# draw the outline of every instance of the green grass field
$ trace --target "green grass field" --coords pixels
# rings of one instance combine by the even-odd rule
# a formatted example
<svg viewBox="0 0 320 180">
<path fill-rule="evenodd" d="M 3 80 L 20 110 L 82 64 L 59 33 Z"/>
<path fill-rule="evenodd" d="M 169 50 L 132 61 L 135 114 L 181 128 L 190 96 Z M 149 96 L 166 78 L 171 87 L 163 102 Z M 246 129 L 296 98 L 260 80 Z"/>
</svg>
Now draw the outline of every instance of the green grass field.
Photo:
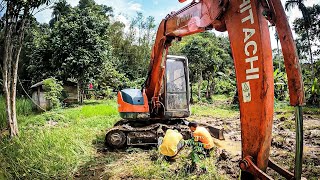
<svg viewBox="0 0 320 180">
<path fill-rule="evenodd" d="M 125 157 L 130 157 L 132 161 L 123 160 L 120 167 L 114 161 L 119 158 L 118 153 L 109 153 L 101 155 L 98 151 L 96 145 L 103 146 L 104 137 L 106 130 L 111 127 L 120 118 L 117 111 L 117 106 L 116 101 L 96 101 L 86 102 L 84 105 L 72 108 L 62 109 L 47 112 L 40 114 L 28 113 L 19 115 L 18 118 L 20 132 L 19 136 L 11 140 L 7 136 L 0 140 L 0 179 L 32 179 L 50 179 L 54 178 L 63 179 L 72 179 L 84 170 L 84 173 L 93 166 L 108 166 L 111 162 L 112 171 L 106 171 L 104 175 L 116 177 L 120 177 L 114 172 L 125 172 L 133 177 L 146 179 L 155 178 L 175 177 L 174 179 L 187 178 L 187 173 L 177 173 L 170 169 L 188 161 L 185 154 L 181 162 L 172 165 L 162 160 L 150 161 L 149 157 L 158 152 L 155 149 L 150 151 L 145 151 L 138 149 L 133 149 L 133 152 L 125 153 Z M 189 179 L 205 179 L 209 176 L 215 176 L 219 179 L 223 178 L 216 175 L 216 170 L 212 159 L 211 161 L 207 160 L 201 163 L 208 168 L 208 172 L 202 175 L 188 176 Z M 197 112 L 202 113 L 198 109 Z M 150 165 L 146 168 L 146 164 Z"/>
<path fill-rule="evenodd" d="M 113 101 L 104 101 L 97 104 L 89 104 L 74 108 L 52 111 L 37 115 L 20 115 L 18 119 L 20 131 L 20 136 L 11 140 L 5 138 L 0 141 L 0 174 L 10 179 L 32 179 L 71 178 L 79 166 L 93 158 L 96 152 L 93 144 L 105 133 L 106 129 L 110 127 L 119 119 L 117 109 L 117 104 Z"/>
</svg>

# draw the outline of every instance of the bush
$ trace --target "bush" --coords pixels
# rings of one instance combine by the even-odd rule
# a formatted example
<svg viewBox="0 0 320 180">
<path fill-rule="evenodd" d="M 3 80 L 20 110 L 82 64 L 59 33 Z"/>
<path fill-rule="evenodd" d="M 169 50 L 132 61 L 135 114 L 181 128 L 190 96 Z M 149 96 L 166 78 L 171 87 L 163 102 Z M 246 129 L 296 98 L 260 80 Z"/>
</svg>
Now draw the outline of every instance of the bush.
<svg viewBox="0 0 320 180">
<path fill-rule="evenodd" d="M 63 91 L 62 83 L 57 81 L 55 78 L 49 78 L 43 81 L 43 85 L 45 93 L 45 98 L 50 101 L 52 108 L 58 108 L 61 106 L 60 99 L 61 95 L 62 97 L 62 89 Z"/>
<path fill-rule="evenodd" d="M 106 88 L 96 91 L 95 94 L 97 99 L 112 99 L 116 97 L 116 92 L 113 92 L 113 89 L 109 86 L 104 87 Z"/>
<path fill-rule="evenodd" d="M 220 78 L 215 78 L 216 85 L 215 86 L 214 91 L 215 89 L 214 93 L 217 94 L 233 95 L 235 91 L 236 87 L 235 88 L 235 83 L 233 83 L 229 80 L 227 80 L 223 78 L 222 79 Z"/>
<path fill-rule="evenodd" d="M 316 77 L 313 81 L 311 88 L 311 91 L 307 94 L 310 94 L 310 98 L 309 96 L 308 99 L 307 104 L 310 105 L 316 106 L 320 106 L 320 86 L 318 82 L 318 80 Z"/>
<path fill-rule="evenodd" d="M 280 69 L 276 69 L 274 72 L 274 93 L 275 99 L 281 101 L 285 100 L 288 96 L 287 85 L 287 76 L 285 72 L 281 72 Z"/>
</svg>

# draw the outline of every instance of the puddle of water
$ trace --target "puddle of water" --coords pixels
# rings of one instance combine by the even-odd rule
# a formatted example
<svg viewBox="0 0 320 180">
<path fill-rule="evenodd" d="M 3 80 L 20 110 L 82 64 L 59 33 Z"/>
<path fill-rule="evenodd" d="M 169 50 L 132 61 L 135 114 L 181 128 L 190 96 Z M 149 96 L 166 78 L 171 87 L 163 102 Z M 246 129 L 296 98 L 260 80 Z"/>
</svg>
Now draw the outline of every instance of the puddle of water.
<svg viewBox="0 0 320 180">
<path fill-rule="evenodd" d="M 217 147 L 221 149 L 225 149 L 228 152 L 233 155 L 236 155 L 240 153 L 241 155 L 241 142 L 239 141 L 233 141 L 231 140 L 227 137 L 225 137 L 225 140 L 222 140 L 214 139 L 214 142 Z"/>
</svg>

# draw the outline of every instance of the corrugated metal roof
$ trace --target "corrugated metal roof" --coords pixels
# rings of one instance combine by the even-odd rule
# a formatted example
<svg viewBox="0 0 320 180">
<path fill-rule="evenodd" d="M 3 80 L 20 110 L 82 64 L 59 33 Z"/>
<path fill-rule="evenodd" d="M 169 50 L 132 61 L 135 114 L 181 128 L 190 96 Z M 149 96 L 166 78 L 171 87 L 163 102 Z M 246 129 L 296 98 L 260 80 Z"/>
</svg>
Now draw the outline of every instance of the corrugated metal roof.
<svg viewBox="0 0 320 180">
<path fill-rule="evenodd" d="M 43 81 L 42 81 L 40 82 L 39 82 L 31 86 L 31 88 L 35 88 L 39 86 L 42 86 L 43 85 Z"/>
</svg>

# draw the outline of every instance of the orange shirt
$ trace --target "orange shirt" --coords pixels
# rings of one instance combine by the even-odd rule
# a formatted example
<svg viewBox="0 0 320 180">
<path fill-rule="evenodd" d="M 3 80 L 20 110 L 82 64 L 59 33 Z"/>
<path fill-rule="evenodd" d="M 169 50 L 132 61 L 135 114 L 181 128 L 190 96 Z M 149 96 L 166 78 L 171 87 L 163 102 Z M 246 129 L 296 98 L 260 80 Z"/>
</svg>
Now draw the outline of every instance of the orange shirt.
<svg viewBox="0 0 320 180">
<path fill-rule="evenodd" d="M 164 135 L 163 141 L 159 148 L 160 149 L 160 153 L 167 156 L 171 156 L 169 157 L 176 155 L 177 151 L 178 151 L 177 146 L 179 142 L 179 141 L 183 139 L 183 137 L 178 131 L 169 129 L 166 132 L 165 137 Z"/>
<path fill-rule="evenodd" d="M 199 141 L 203 143 L 205 149 L 209 149 L 213 148 L 214 144 L 213 139 L 211 135 L 208 130 L 204 127 L 197 127 L 195 131 L 194 130 L 193 134 L 195 141 Z"/>
</svg>

